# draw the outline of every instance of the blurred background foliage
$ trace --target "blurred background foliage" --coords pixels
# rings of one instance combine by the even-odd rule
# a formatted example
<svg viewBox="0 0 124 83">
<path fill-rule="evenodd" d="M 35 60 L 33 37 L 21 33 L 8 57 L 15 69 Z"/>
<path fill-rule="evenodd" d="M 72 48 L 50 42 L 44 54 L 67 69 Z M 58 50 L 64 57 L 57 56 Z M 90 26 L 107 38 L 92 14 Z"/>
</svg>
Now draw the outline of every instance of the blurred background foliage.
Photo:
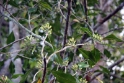
<svg viewBox="0 0 124 83">
<path fill-rule="evenodd" d="M 75 53 L 75 46 L 69 47 L 71 48 L 66 49 L 64 58 L 62 59 L 60 55 L 62 55 L 60 53 L 56 53 L 49 61 L 47 64 L 47 70 L 45 78 L 45 83 L 49 83 L 47 82 L 54 83 L 49 81 L 51 80 L 49 79 L 54 79 L 55 83 L 87 83 L 85 76 L 88 71 L 101 59 L 102 55 L 106 56 L 107 58 L 106 63 L 107 61 L 107 63 L 106 67 L 102 66 L 101 65 L 101 70 L 95 72 L 102 72 L 104 75 L 104 79 L 99 82 L 100 83 L 123 83 L 124 75 L 124 63 L 119 64 L 114 67 L 110 70 L 106 68 L 108 65 L 113 63 L 123 56 L 124 52 L 123 51 L 123 36 L 119 35 L 122 34 L 123 28 L 124 23 L 123 22 L 122 16 L 119 12 L 110 19 L 108 21 L 108 26 L 109 30 L 111 30 L 115 28 L 122 28 L 120 29 L 111 31 L 104 34 L 103 35 L 95 33 L 92 33 L 89 27 L 94 27 L 97 22 L 97 17 L 100 13 L 103 17 L 105 17 L 112 12 L 124 1 L 122 0 L 114 0 L 112 5 L 111 3 L 110 7 L 110 11 L 107 11 L 107 14 L 103 12 L 97 7 L 99 4 L 99 0 L 87 0 L 87 17 L 85 14 L 86 12 L 84 7 L 81 2 L 81 0 L 72 0 L 72 5 L 69 24 L 69 28 L 67 36 L 67 42 L 68 42 L 65 47 L 77 44 L 79 44 L 82 37 L 85 33 L 89 36 L 85 42 L 83 47 L 81 48 Z M 41 51 L 43 47 L 43 43 L 41 40 L 29 35 L 27 32 L 21 32 L 20 35 L 24 33 L 26 34 L 26 38 L 25 39 L 20 41 L 20 49 L 18 55 L 15 59 L 17 58 L 21 58 L 23 66 L 22 65 L 23 73 L 24 74 L 14 74 L 14 64 L 12 63 L 10 64 L 9 69 L 9 75 L 0 77 L 0 82 L 5 83 L 14 83 L 10 80 L 12 79 L 21 76 L 21 80 L 20 83 L 30 83 L 34 80 L 32 79 L 38 70 L 40 72 L 36 75 L 36 79 L 34 83 L 41 83 L 40 78 L 41 78 L 43 74 L 44 66 L 42 54 L 45 56 L 47 62 L 47 60 L 51 54 L 61 49 L 63 45 L 64 29 L 66 25 L 66 20 L 68 19 L 65 19 L 67 15 L 68 9 L 67 10 L 68 5 L 66 0 L 10 0 L 3 0 L 3 4 L 5 8 L 7 5 L 11 5 L 17 11 L 9 15 L 14 19 L 18 19 L 18 22 L 34 33 L 43 37 L 43 38 L 48 34 L 46 41 L 48 41 L 52 46 L 52 48 L 46 44 L 43 51 L 43 53 L 41 53 Z M 1 39 L 0 46 L 1 47 L 2 47 L 14 41 L 15 41 L 14 33 L 13 32 L 9 33 L 7 26 L 1 26 L 0 30 L 1 36 L 0 41 Z M 9 49 L 11 48 L 11 45 L 3 49 L 0 49 L 0 53 L 4 55 L 5 55 L 3 60 L 1 60 L 0 65 L 0 69 L 4 65 L 4 61 L 13 57 L 10 57 Z M 105 49 L 103 53 L 102 53 L 95 47 L 95 43 L 93 42 L 98 42 L 103 45 Z M 42 28 L 45 24 L 49 24 L 50 28 L 46 27 L 44 29 Z M 9 22 L 9 18 L 5 18 L 6 21 Z M 47 33 L 50 31 L 51 34 Z M 86 20 L 86 16 L 87 18 L 87 23 Z M 111 72 L 113 76 L 110 74 Z"/>
</svg>

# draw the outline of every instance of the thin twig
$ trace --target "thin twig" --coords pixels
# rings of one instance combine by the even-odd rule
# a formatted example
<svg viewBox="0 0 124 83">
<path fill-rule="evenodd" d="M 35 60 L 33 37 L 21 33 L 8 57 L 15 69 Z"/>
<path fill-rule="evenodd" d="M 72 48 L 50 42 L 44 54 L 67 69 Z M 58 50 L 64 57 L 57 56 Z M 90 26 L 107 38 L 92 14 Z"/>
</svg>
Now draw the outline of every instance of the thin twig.
<svg viewBox="0 0 124 83">
<path fill-rule="evenodd" d="M 83 0 L 83 3 L 85 14 L 86 23 L 88 21 L 87 16 L 87 0 Z"/>
<path fill-rule="evenodd" d="M 104 33 L 100 34 L 101 35 L 104 37 L 104 35 L 111 33 L 112 31 L 124 29 L 124 27 L 120 28 L 114 28 Z M 83 43 L 85 43 L 91 40 L 91 38 L 90 38 Z"/>
<path fill-rule="evenodd" d="M 72 1 L 71 0 L 67 0 L 68 4 L 68 9 L 67 10 L 68 12 L 67 13 L 66 24 L 64 32 L 64 37 L 63 44 L 62 48 L 64 48 L 66 44 L 68 32 L 69 22 L 71 10 L 71 3 Z M 64 49 L 60 54 L 61 58 L 64 58 Z"/>
<path fill-rule="evenodd" d="M 41 14 L 40 14 L 36 16 L 29 20 L 31 20 L 31 21 L 39 17 Z"/>
<path fill-rule="evenodd" d="M 67 46 L 65 47 L 57 51 L 56 51 L 49 56 L 47 60 L 47 64 L 51 58 L 56 54 L 61 52 L 69 48 L 74 47 L 75 47 L 83 45 L 87 45 L 85 44 L 75 44 L 77 45 Z"/>
<path fill-rule="evenodd" d="M 12 54 L 22 51 L 22 49 L 18 50 L 16 50 L 13 52 L 1 53 L 2 54 Z M 19 56 L 26 59 L 30 59 L 31 61 L 31 58 L 21 55 L 18 54 L 18 56 Z M 9 57 L 11 58 L 15 57 L 13 56 L 14 57 Z M 24 50 L 24 49 L 23 48 L 23 50 Z"/>
<path fill-rule="evenodd" d="M 24 49 L 20 49 L 18 50 L 13 51 L 15 52 L 11 52 L 1 53 L 2 54 L 12 54 L 22 51 Z"/>
<path fill-rule="evenodd" d="M 46 68 L 47 64 L 46 61 L 46 57 L 45 59 L 46 55 L 45 57 L 43 52 L 44 50 L 45 44 L 44 44 L 46 39 L 48 35 L 47 33 L 46 35 L 42 42 L 43 42 L 42 49 L 41 50 L 41 54 L 43 58 L 44 66 L 43 74 L 42 79 L 42 83 L 44 83 L 46 72 Z"/>
<path fill-rule="evenodd" d="M 32 58 L 27 57 L 22 55 L 17 55 L 23 58 L 31 60 Z M 12 57 L 11 56 L 11 58 L 12 58 Z"/>
<path fill-rule="evenodd" d="M 124 4 L 124 2 L 122 2 L 113 12 L 106 17 L 100 22 L 96 24 L 93 28 L 95 30 L 105 22 L 111 18 L 113 16 L 119 11 L 123 8 Z"/>
<path fill-rule="evenodd" d="M 48 35 L 47 33 L 46 35 L 42 42 L 42 46 L 41 53 L 42 57 L 44 57 L 43 53 L 45 45 L 45 41 Z"/>
<path fill-rule="evenodd" d="M 114 28 L 104 33 L 100 34 L 101 35 L 102 35 L 112 32 L 112 31 L 124 29 L 124 27 L 120 28 Z"/>
<path fill-rule="evenodd" d="M 4 14 L 1 10 L 1 14 L 6 17 L 12 21 L 25 30 L 33 36 L 41 40 L 43 40 L 41 36 L 39 35 L 34 34 L 33 32 L 29 30 L 17 21 L 6 14 Z M 49 43 L 50 42 L 45 41 L 45 43 L 51 47 L 53 46 Z"/>
<path fill-rule="evenodd" d="M 61 0 L 58 2 L 58 7 L 63 18 L 66 20 L 66 18 L 63 13 L 60 7 L 61 4 Z"/>
<path fill-rule="evenodd" d="M 72 14 L 82 25 L 84 21 L 85 25 L 86 24 L 91 32 L 94 33 L 94 31 L 90 24 L 83 19 L 78 18 L 80 17 L 75 16 L 73 12 L 72 13 Z"/>
<path fill-rule="evenodd" d="M 106 17 L 100 22 L 98 23 L 93 27 L 94 31 L 97 30 L 98 27 L 102 25 L 102 24 L 108 20 L 113 16 L 119 11 L 123 8 L 124 4 L 124 2 L 122 2 L 113 12 Z M 84 34 L 81 39 L 81 42 L 79 43 L 83 43 L 85 39 L 87 39 L 89 36 L 86 34 Z M 82 46 L 77 47 L 80 48 Z M 92 29 L 91 28 L 91 30 L 92 30 Z"/>
<path fill-rule="evenodd" d="M 35 74 L 33 78 L 33 81 L 30 83 L 34 83 L 36 81 L 35 78 L 36 80 L 36 76 L 41 70 L 40 68 Z"/>
<path fill-rule="evenodd" d="M 110 76 L 112 76 L 121 80 L 124 81 L 124 78 L 118 76 L 114 74 L 110 73 Z"/>
<path fill-rule="evenodd" d="M 30 15 L 28 11 L 28 23 L 30 30 L 32 30 L 31 26 L 31 22 L 30 24 L 31 20 Z"/>
<path fill-rule="evenodd" d="M 42 79 L 42 83 L 44 83 L 46 72 L 47 62 L 46 64 L 46 59 L 43 53 L 45 44 L 44 44 L 46 39 L 48 35 L 48 33 L 46 33 L 46 35 L 42 42 L 43 42 L 42 49 L 41 50 L 41 54 L 43 58 L 44 66 L 43 74 Z"/>
<path fill-rule="evenodd" d="M 46 60 L 45 56 L 43 60 L 44 62 L 44 67 L 42 79 L 42 83 L 44 83 L 45 79 L 46 72 L 47 62 L 46 64 Z"/>
<path fill-rule="evenodd" d="M 23 38 L 16 40 L 13 42 L 12 42 L 9 44 L 5 46 L 0 48 L 0 50 L 1 50 L 13 44 L 22 40 L 26 38 L 27 37 L 23 37 Z"/>
<path fill-rule="evenodd" d="M 71 0 L 67 0 L 68 4 L 68 12 L 66 22 L 66 26 L 64 31 L 64 35 L 63 48 L 64 48 L 66 44 L 67 34 L 68 32 L 69 22 L 71 10 Z"/>
<path fill-rule="evenodd" d="M 122 58 L 114 63 L 110 66 L 107 68 L 110 70 L 115 66 L 119 64 L 124 61 L 124 57 L 122 57 Z M 92 79 L 90 81 L 94 80 L 96 77 L 102 74 L 101 72 L 97 73 L 92 77 Z"/>
<path fill-rule="evenodd" d="M 15 50 L 14 52 L 2 53 L 0 54 L 12 54 L 22 51 L 21 49 L 19 50 Z M 31 61 L 31 58 L 21 55 L 18 54 L 18 56 L 19 56 L 26 59 L 30 59 Z M 10 56 L 10 58 L 13 58 L 15 56 Z"/>
</svg>

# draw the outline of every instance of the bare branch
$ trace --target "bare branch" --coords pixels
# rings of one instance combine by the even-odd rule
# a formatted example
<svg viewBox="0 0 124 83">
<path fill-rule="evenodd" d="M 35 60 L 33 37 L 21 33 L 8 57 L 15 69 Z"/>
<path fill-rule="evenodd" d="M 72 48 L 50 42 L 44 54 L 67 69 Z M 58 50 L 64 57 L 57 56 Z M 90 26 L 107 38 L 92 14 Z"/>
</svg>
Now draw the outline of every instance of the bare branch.
<svg viewBox="0 0 124 83">
<path fill-rule="evenodd" d="M 70 16 L 71 10 L 71 3 L 72 1 L 71 0 L 67 0 L 68 2 L 68 12 L 66 21 L 66 25 L 64 35 L 63 48 L 65 47 L 66 43 L 67 36 L 69 23 Z"/>
<path fill-rule="evenodd" d="M 100 22 L 96 24 L 93 28 L 95 30 L 105 22 L 111 18 L 113 16 L 119 11 L 123 8 L 124 4 L 124 2 L 120 4 L 115 10 L 116 11 L 114 11 L 106 17 Z"/>
<path fill-rule="evenodd" d="M 66 20 L 66 18 L 63 13 L 60 7 L 61 3 L 61 0 L 58 2 L 58 7 L 61 14 L 64 19 Z"/>
<path fill-rule="evenodd" d="M 123 78 L 111 73 L 110 76 L 112 76 L 121 80 L 124 80 L 124 78 Z"/>
<path fill-rule="evenodd" d="M 124 29 L 123 27 L 121 28 L 114 28 L 102 34 L 100 35 L 102 35 L 112 32 L 112 31 Z"/>
<path fill-rule="evenodd" d="M 41 56 L 44 57 L 43 51 L 44 51 L 45 44 L 44 44 L 46 39 L 48 35 L 47 33 L 46 35 L 42 42 L 42 47 L 41 52 Z"/>
<path fill-rule="evenodd" d="M 122 57 L 122 58 L 114 63 L 110 66 L 108 68 L 109 70 L 113 68 L 115 66 L 119 64 L 124 61 L 124 57 Z M 90 81 L 94 80 L 96 77 L 102 74 L 101 72 L 97 73 L 92 77 L 92 79 Z"/>
<path fill-rule="evenodd" d="M 33 81 L 30 83 L 34 83 L 36 80 L 35 81 L 36 77 L 36 76 L 42 69 L 42 68 L 38 70 L 35 74 L 33 78 Z"/>
<path fill-rule="evenodd" d="M 30 30 L 32 30 L 31 23 L 31 18 L 29 12 L 28 13 L 28 23 Z"/>
<path fill-rule="evenodd" d="M 113 31 L 124 29 L 124 27 L 120 28 L 114 28 L 102 34 L 99 35 L 102 35 L 103 37 L 107 34 L 108 34 Z M 91 40 L 91 38 L 88 39 L 88 40 L 83 43 L 85 43 Z M 80 47 L 79 46 L 79 48 L 80 48 Z"/>
<path fill-rule="evenodd" d="M 71 4 L 72 0 L 67 0 L 68 4 L 68 11 L 67 9 L 68 12 L 67 13 L 66 24 L 64 32 L 64 37 L 63 44 L 62 48 L 64 48 L 66 44 L 67 38 L 68 29 L 69 25 L 69 22 L 71 10 Z M 64 49 L 63 51 L 61 51 L 60 55 L 62 59 L 64 57 L 63 53 L 64 55 Z"/>
<path fill-rule="evenodd" d="M 43 59 L 44 64 L 44 68 L 43 72 L 42 83 L 44 83 L 46 72 L 47 63 L 46 62 L 46 58 Z"/>
<path fill-rule="evenodd" d="M 23 37 L 23 38 L 16 40 L 13 42 L 5 46 L 0 48 L 0 50 L 1 50 L 13 44 L 22 40 L 26 38 L 27 37 Z"/>
<path fill-rule="evenodd" d="M 85 15 L 86 23 L 88 21 L 87 16 L 87 0 L 83 0 L 83 3 L 82 3 L 84 6 Z"/>
<path fill-rule="evenodd" d="M 29 30 L 17 21 L 9 16 L 10 15 L 4 14 L 1 10 L 1 14 L 6 17 L 12 21 L 25 30 L 30 34 L 35 37 L 41 40 L 43 40 L 43 38 L 39 35 L 34 34 L 33 32 Z M 45 43 L 51 47 L 52 47 L 52 46 L 49 42 L 45 41 Z"/>
<path fill-rule="evenodd" d="M 120 4 L 117 8 L 118 9 L 114 9 L 116 10 L 114 11 L 106 17 L 99 23 L 98 23 L 93 27 L 94 31 L 97 30 L 98 27 L 102 25 L 102 24 L 108 20 L 113 16 L 119 11 L 123 8 L 124 4 L 124 2 Z M 88 34 L 84 34 L 81 39 L 80 43 L 84 43 L 84 40 L 88 38 L 89 37 Z M 80 48 L 82 46 L 77 47 Z"/>
<path fill-rule="evenodd" d="M 47 64 L 51 58 L 56 54 L 61 52 L 69 48 L 73 47 L 77 47 L 83 45 L 87 45 L 85 44 L 75 44 L 77 45 L 67 46 L 65 47 L 57 51 L 56 51 L 49 56 L 47 60 Z"/>
</svg>

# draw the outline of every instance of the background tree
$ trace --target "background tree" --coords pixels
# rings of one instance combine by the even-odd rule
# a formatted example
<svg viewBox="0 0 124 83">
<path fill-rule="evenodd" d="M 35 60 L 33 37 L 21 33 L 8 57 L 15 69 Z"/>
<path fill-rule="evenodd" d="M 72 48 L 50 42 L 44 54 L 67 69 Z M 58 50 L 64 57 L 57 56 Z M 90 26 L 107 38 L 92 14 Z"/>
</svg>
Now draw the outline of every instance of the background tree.
<svg viewBox="0 0 124 83">
<path fill-rule="evenodd" d="M 0 17 L 1 15 L 0 22 L 1 20 L 0 27 L 0 81 L 3 83 L 88 83 L 86 82 L 95 83 L 103 83 L 101 82 L 109 83 L 107 82 L 114 83 L 122 83 L 124 79 L 123 80 L 124 72 L 123 65 L 122 61 L 124 60 L 123 53 L 123 36 L 119 36 L 123 29 L 123 20 L 119 11 L 123 8 L 124 4 L 123 0 L 0 0 Z"/>
</svg>

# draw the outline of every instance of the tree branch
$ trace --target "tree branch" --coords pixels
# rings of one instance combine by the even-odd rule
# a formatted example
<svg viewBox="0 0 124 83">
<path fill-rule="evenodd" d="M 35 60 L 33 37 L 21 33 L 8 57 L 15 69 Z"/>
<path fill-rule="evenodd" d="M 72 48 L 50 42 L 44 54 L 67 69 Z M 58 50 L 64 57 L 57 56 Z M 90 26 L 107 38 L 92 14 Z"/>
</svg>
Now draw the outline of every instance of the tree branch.
<svg viewBox="0 0 124 83">
<path fill-rule="evenodd" d="M 111 18 L 113 16 L 119 11 L 123 8 L 124 4 L 124 2 L 123 2 L 114 10 L 116 11 L 114 11 L 106 17 L 100 22 L 96 24 L 93 28 L 95 30 L 105 22 Z"/>
<path fill-rule="evenodd" d="M 70 16 L 71 10 L 71 0 L 67 0 L 68 4 L 68 11 L 67 9 L 68 12 L 67 13 L 66 24 L 64 32 L 64 37 L 63 44 L 62 48 L 64 48 L 66 44 L 68 31 L 69 23 Z M 64 55 L 64 50 L 60 52 L 61 59 L 62 58 L 64 57 L 63 53 Z"/>
<path fill-rule="evenodd" d="M 101 35 L 102 35 L 112 32 L 112 31 L 124 29 L 123 27 L 121 28 L 114 28 L 104 33 L 100 34 Z"/>
<path fill-rule="evenodd" d="M 66 46 L 63 48 L 57 51 L 56 51 L 49 56 L 47 60 L 47 64 L 51 58 L 58 53 L 59 53 L 69 48 L 76 47 L 84 45 L 88 45 L 86 44 L 75 44 L 77 45 Z"/>
<path fill-rule="evenodd" d="M 122 58 L 114 63 L 110 66 L 107 68 L 110 70 L 115 66 L 119 64 L 124 61 L 124 57 L 122 57 Z M 92 79 L 90 81 L 94 80 L 96 77 L 102 74 L 101 72 L 97 73 L 92 77 Z"/>
<path fill-rule="evenodd" d="M 46 72 L 47 62 L 46 64 L 46 59 L 45 56 L 43 60 L 44 64 L 44 68 L 43 72 L 42 83 L 44 83 Z"/>
<path fill-rule="evenodd" d="M 33 78 L 33 81 L 30 83 L 34 83 L 36 80 L 36 75 L 43 69 L 39 69 L 35 74 Z"/>
<path fill-rule="evenodd" d="M 43 40 L 43 38 L 39 35 L 34 34 L 33 32 L 29 30 L 17 21 L 6 14 L 5 14 L 1 11 L 0 13 L 4 16 L 11 20 L 12 21 L 25 30 L 30 34 L 35 37 L 41 40 Z M 45 43 L 51 47 L 52 47 L 52 46 L 49 42 L 45 41 Z"/>
<path fill-rule="evenodd" d="M 5 46 L 0 48 L 0 50 L 1 50 L 13 44 L 26 38 L 27 37 L 23 37 L 23 38 L 16 40 L 13 42 Z"/>
<path fill-rule="evenodd" d="M 121 29 L 124 29 L 123 27 L 122 28 L 114 28 L 104 33 L 101 34 L 99 34 L 102 35 L 104 37 L 104 35 L 105 35 L 113 31 L 115 31 L 115 30 L 121 30 Z M 85 43 L 91 40 L 91 38 L 88 39 L 87 41 L 83 42 Z M 80 46 L 79 48 L 82 47 Z M 85 36 L 85 37 L 87 37 Z M 85 35 L 85 34 L 84 34 Z"/>
<path fill-rule="evenodd" d="M 63 13 L 60 7 L 61 3 L 61 0 L 58 2 L 58 7 L 61 14 L 64 19 L 66 20 L 66 18 Z"/>
<path fill-rule="evenodd" d="M 114 74 L 110 73 L 110 76 L 112 76 L 119 79 L 123 81 L 124 79 L 124 78 L 118 76 Z"/>
<path fill-rule="evenodd" d="M 64 38 L 63 45 L 63 49 L 65 47 L 66 43 L 67 36 L 69 23 L 70 16 L 71 8 L 71 0 L 67 0 L 68 2 L 68 12 L 66 21 L 66 25 L 64 33 Z"/>
<path fill-rule="evenodd" d="M 106 17 L 99 23 L 98 23 L 93 27 L 94 31 L 97 30 L 98 27 L 102 25 L 102 24 L 108 20 L 113 16 L 119 11 L 123 8 L 124 4 L 124 2 L 123 2 L 117 7 L 118 8 L 114 10 L 116 11 L 114 11 Z M 85 39 L 87 39 L 89 37 L 88 34 L 84 34 L 81 39 L 80 42 L 81 43 L 83 43 Z M 77 47 L 80 48 L 81 48 L 81 46 Z"/>
<path fill-rule="evenodd" d="M 88 21 L 87 16 L 87 0 L 84 0 L 83 2 L 85 14 L 85 21 L 87 22 Z"/>
</svg>

